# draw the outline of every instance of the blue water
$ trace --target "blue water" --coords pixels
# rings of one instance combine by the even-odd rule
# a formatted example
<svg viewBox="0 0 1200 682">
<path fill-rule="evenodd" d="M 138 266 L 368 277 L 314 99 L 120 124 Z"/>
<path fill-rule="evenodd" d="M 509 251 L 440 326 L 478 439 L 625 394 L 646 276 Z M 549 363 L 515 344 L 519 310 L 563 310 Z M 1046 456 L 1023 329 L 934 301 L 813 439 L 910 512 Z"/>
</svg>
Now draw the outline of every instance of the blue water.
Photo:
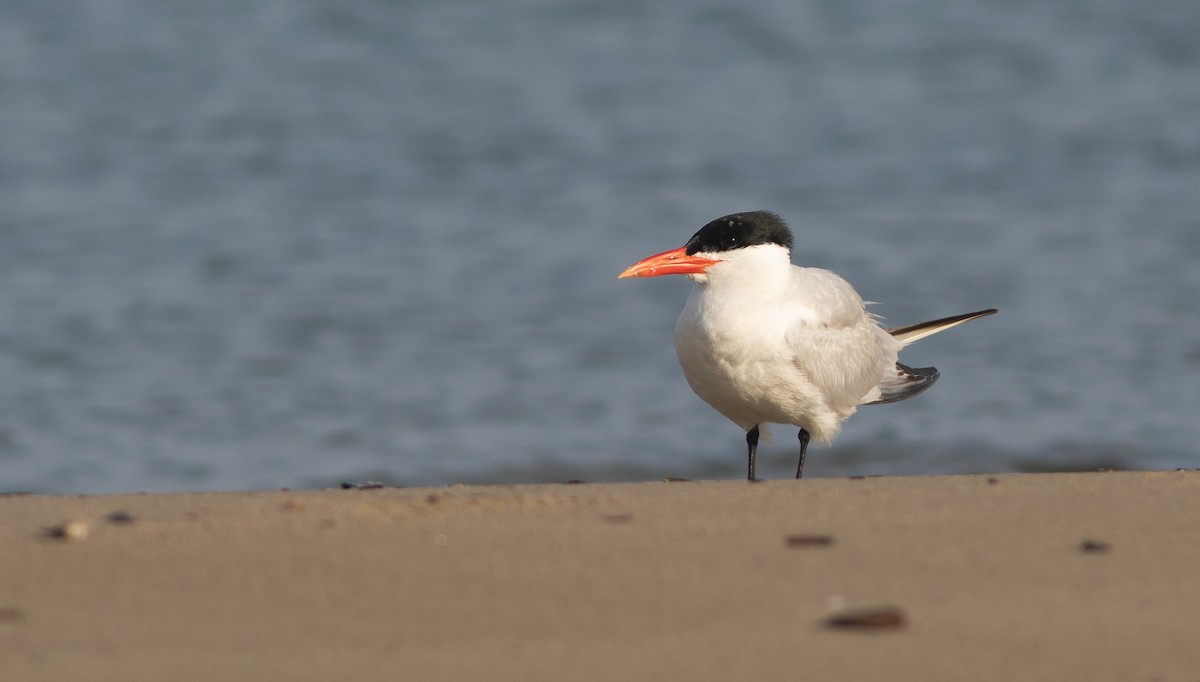
<svg viewBox="0 0 1200 682">
<path fill-rule="evenodd" d="M 639 257 L 677 246 L 712 217 L 762 207 L 783 213 L 797 233 L 796 262 L 838 270 L 894 325 L 992 306 L 1002 312 L 909 348 L 905 362 L 941 368 L 940 384 L 916 400 L 860 410 L 835 446 L 811 451 L 807 476 L 1200 467 L 1200 2 L 1176 1 L 933 2 L 890 0 L 722 3 L 685 1 L 327 2 L 0 1 L 0 490 L 111 492 L 306 487 L 374 477 L 392 485 L 743 476 L 743 434 L 690 393 L 674 360 L 670 332 L 691 284 L 682 278 L 617 282 L 616 274 Z M 760 456 L 759 476 L 786 477 L 794 468 L 794 433 L 780 428 Z"/>
</svg>

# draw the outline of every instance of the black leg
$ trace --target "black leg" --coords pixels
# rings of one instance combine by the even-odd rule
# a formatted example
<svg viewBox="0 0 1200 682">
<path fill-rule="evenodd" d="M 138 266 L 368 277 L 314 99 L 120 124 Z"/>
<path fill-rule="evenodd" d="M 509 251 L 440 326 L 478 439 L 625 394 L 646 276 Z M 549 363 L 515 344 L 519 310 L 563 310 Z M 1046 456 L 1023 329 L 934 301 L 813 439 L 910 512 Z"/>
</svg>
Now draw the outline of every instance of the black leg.
<svg viewBox="0 0 1200 682">
<path fill-rule="evenodd" d="M 810 440 L 810 435 L 805 429 L 801 428 L 798 435 L 800 443 L 800 451 L 799 462 L 796 477 L 798 479 L 802 478 L 807 448 Z"/>
<path fill-rule="evenodd" d="M 759 427 L 756 425 L 746 433 L 746 440 L 748 447 L 748 480 L 752 481 L 755 480 L 755 464 L 756 450 L 760 434 Z"/>
</svg>

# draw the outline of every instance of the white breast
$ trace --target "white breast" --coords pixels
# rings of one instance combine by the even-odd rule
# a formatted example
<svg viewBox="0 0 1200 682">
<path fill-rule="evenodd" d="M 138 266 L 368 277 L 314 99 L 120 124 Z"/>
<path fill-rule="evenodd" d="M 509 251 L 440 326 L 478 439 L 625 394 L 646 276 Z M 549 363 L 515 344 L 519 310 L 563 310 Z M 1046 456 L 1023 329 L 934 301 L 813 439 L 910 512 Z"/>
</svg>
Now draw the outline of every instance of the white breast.
<svg viewBox="0 0 1200 682">
<path fill-rule="evenodd" d="M 876 387 L 886 371 L 894 366 L 900 345 L 865 312 L 861 298 L 846 281 L 829 271 L 791 266 L 766 270 L 779 276 L 765 276 L 762 263 L 748 264 L 744 262 L 721 263 L 709 269 L 708 277 L 695 288 L 677 322 L 674 338 L 678 359 L 690 386 L 700 397 L 744 430 L 765 422 L 792 424 L 807 430 L 816 441 L 829 441 L 837 434 L 841 424 Z"/>
</svg>

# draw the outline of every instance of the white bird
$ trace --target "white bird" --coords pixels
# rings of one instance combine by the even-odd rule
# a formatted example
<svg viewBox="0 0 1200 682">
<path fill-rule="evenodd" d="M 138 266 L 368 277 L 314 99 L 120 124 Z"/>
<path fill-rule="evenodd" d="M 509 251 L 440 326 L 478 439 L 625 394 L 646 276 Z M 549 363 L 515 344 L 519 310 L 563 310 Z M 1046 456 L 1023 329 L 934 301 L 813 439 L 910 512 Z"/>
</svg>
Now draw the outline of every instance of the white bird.
<svg viewBox="0 0 1200 682">
<path fill-rule="evenodd" d="M 916 395 L 931 386 L 940 374 L 935 368 L 910 368 L 897 361 L 899 351 L 911 342 L 997 311 L 989 309 L 892 329 L 881 328 L 877 317 L 867 312 L 862 298 L 848 282 L 829 270 L 794 266 L 789 259 L 794 236 L 779 216 L 763 210 L 726 215 L 703 226 L 684 246 L 642 259 L 621 273 L 619 278 L 682 274 L 697 282 L 675 326 L 674 342 L 678 359 L 692 391 L 746 432 L 749 480 L 755 480 L 755 457 L 759 436 L 769 422 L 799 426 L 800 456 L 796 478 L 801 478 L 809 441 L 830 442 L 859 405 L 895 402 Z"/>
</svg>

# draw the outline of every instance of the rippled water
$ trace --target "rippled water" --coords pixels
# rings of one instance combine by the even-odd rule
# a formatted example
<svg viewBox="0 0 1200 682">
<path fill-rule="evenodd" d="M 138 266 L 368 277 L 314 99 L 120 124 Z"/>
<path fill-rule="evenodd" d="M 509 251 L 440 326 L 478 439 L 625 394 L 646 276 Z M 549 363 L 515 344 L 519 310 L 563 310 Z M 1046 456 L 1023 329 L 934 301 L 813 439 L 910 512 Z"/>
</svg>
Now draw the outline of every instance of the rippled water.
<svg viewBox="0 0 1200 682">
<path fill-rule="evenodd" d="M 939 386 L 915 400 L 859 411 L 835 446 L 810 452 L 809 476 L 1200 466 L 1200 4 L 1185 2 L 944 3 L 879 0 L 738 3 L 634 2 L 17 2 L 0 2 L 0 489 L 87 492 L 315 486 L 371 477 L 397 484 L 742 476 L 743 434 L 691 394 L 676 366 L 669 336 L 690 284 L 684 280 L 616 281 L 616 274 L 636 258 L 678 245 L 707 220 L 734 211 L 768 207 L 787 216 L 797 234 L 796 261 L 840 271 L 896 325 L 995 305 L 1001 313 L 909 348 L 905 361 L 942 369 Z M 794 434 L 782 428 L 760 456 L 760 476 L 787 476 L 794 465 Z"/>
</svg>

